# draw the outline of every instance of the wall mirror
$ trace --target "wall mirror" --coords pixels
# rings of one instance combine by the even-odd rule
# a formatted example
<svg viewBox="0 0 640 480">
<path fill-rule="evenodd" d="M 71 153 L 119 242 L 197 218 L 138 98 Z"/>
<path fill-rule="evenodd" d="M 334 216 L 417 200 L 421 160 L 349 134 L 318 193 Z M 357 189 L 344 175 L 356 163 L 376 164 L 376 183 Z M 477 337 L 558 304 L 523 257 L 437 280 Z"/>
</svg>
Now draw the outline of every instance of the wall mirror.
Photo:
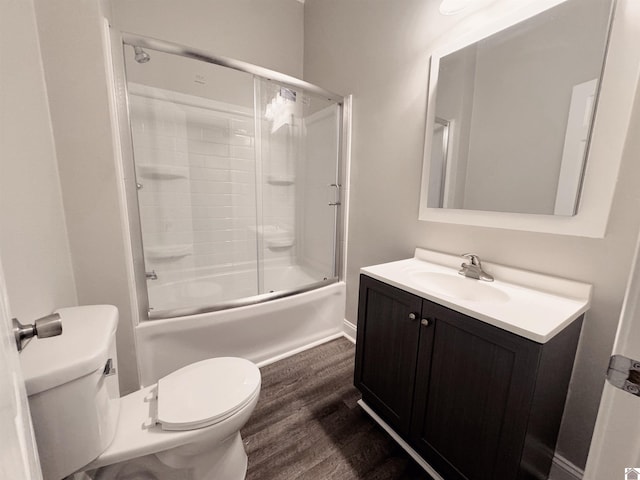
<svg viewBox="0 0 640 480">
<path fill-rule="evenodd" d="M 476 34 L 448 45 L 432 54 L 421 202 L 421 219 L 424 207 L 556 216 L 572 216 L 576 214 L 589 146 L 593 115 L 596 108 L 609 32 L 613 0 L 567 0 L 543 11 L 521 19 L 510 19 L 512 23 L 484 27 Z"/>
</svg>

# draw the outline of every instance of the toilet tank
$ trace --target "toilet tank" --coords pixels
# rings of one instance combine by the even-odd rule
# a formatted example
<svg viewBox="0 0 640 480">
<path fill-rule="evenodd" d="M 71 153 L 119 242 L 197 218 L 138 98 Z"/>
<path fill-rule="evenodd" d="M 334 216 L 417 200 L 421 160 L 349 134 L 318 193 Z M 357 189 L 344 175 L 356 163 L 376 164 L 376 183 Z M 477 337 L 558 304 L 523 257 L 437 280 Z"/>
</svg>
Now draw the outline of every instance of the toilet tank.
<svg viewBox="0 0 640 480">
<path fill-rule="evenodd" d="M 119 387 L 115 368 L 117 364 L 115 338 L 118 316 L 117 308 L 107 305 L 64 308 L 56 311 L 61 315 L 63 335 L 42 339 L 34 338 L 20 354 L 21 362 L 44 480 L 58 480 L 82 468 L 106 449 L 114 438 L 119 411 Z"/>
</svg>

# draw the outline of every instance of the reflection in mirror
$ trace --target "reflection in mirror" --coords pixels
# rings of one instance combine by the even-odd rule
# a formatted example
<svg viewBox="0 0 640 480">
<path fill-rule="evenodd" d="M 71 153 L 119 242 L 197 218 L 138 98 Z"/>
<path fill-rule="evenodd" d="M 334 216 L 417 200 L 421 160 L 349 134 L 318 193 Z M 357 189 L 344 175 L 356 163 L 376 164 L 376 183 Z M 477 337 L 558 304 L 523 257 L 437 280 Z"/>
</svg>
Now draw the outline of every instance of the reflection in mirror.
<svg viewBox="0 0 640 480">
<path fill-rule="evenodd" d="M 448 163 L 449 145 L 449 134 L 452 122 L 436 116 L 434 123 L 431 156 L 431 172 L 429 180 L 429 204 L 440 207 L 447 206 L 444 202 L 445 194 L 445 190 L 446 172 Z"/>
<path fill-rule="evenodd" d="M 576 211 L 609 29 L 612 0 L 569 0 L 498 32 L 484 32 L 480 38 L 465 45 L 446 48 L 432 57 L 429 113 L 432 129 L 427 132 L 425 150 L 425 170 L 430 177 L 422 184 L 429 190 L 425 198 L 428 207 L 554 215 L 574 215 Z"/>
</svg>

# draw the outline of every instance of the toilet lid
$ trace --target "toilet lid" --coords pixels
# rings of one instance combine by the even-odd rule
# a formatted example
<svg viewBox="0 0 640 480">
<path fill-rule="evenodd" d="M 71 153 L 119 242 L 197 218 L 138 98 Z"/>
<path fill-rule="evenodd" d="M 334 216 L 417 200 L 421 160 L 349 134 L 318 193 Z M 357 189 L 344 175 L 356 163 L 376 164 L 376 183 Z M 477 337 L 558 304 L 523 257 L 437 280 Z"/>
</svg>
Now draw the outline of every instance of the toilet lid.
<svg viewBox="0 0 640 480">
<path fill-rule="evenodd" d="M 259 392 L 261 381 L 260 372 L 256 365 L 245 359 L 230 357 L 208 359 L 188 365 L 158 380 L 158 408 L 157 421 L 164 430 L 191 430 L 208 426 L 223 420 L 245 406 Z"/>
</svg>

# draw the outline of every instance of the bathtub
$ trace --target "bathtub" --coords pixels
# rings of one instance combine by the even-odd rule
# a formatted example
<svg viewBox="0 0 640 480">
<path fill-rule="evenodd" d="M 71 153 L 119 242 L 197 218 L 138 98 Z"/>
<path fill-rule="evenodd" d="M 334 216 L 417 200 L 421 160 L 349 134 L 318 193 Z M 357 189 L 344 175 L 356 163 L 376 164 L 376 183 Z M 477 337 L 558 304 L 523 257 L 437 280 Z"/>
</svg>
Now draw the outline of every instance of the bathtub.
<svg viewBox="0 0 640 480">
<path fill-rule="evenodd" d="M 328 340 L 341 336 L 344 318 L 346 290 L 345 282 L 337 282 L 317 289 L 262 303 L 213 312 L 168 319 L 143 321 L 135 328 L 136 336 L 138 364 L 141 386 L 148 386 L 169 373 L 188 364 L 211 357 L 234 356 L 246 358 L 262 366 Z"/>
</svg>

